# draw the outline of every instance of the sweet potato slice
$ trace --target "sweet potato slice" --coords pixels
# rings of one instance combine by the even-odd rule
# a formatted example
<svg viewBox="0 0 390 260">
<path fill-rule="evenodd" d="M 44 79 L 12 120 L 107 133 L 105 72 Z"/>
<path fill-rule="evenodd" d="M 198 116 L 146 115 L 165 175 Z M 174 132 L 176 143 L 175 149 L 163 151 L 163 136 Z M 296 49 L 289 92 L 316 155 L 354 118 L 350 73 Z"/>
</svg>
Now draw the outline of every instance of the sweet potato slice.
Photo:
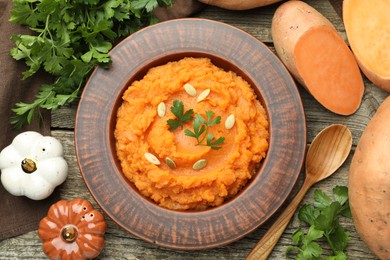
<svg viewBox="0 0 390 260">
<path fill-rule="evenodd" d="M 359 108 L 364 90 L 364 83 L 358 66 L 355 57 L 344 41 L 338 34 L 333 25 L 320 13 L 306 3 L 299 1 L 288 1 L 277 8 L 272 21 L 272 35 L 276 51 L 278 55 L 297 81 L 302 84 L 317 101 L 330 111 L 342 115 L 351 115 Z"/>
<path fill-rule="evenodd" d="M 372 81 L 377 86 L 386 91 L 390 92 L 390 8 L 390 0 L 344 0 L 343 5 L 343 19 L 349 43 L 361 69 L 368 79 Z"/>
</svg>

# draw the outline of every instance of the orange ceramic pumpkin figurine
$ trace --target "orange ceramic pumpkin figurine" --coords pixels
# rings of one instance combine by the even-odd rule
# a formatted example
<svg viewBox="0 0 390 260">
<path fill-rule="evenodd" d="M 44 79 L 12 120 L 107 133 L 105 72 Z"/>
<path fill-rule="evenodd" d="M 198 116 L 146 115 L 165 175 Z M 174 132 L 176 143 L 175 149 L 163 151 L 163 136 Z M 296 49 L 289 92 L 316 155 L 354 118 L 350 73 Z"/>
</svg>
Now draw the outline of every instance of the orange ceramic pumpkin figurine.
<svg viewBox="0 0 390 260">
<path fill-rule="evenodd" d="M 103 215 L 93 207 L 89 201 L 78 198 L 70 201 L 62 200 L 56 203 L 51 206 L 46 217 L 41 220 L 39 225 L 38 234 L 43 243 L 43 252 L 51 259 L 90 259 L 98 256 L 103 248 L 104 244 L 104 235 L 107 226 Z"/>
</svg>

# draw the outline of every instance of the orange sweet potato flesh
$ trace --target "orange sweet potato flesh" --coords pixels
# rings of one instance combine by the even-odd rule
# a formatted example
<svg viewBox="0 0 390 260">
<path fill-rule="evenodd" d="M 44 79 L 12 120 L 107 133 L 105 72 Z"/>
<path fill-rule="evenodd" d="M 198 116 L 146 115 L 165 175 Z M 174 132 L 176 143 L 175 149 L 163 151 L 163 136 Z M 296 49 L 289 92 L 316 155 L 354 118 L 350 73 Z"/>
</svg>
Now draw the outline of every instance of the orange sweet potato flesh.
<svg viewBox="0 0 390 260">
<path fill-rule="evenodd" d="M 350 205 L 353 219 L 356 229 L 361 238 L 373 252 L 381 259 L 390 259 L 390 162 L 389 158 L 390 150 L 390 97 L 387 97 L 382 103 L 362 134 L 351 162 L 348 184 Z"/>
<path fill-rule="evenodd" d="M 337 114 L 344 115 L 351 115 L 359 108 L 364 92 L 364 83 L 358 66 L 355 57 L 344 41 L 338 34 L 331 22 L 309 5 L 300 1 L 288 1 L 279 6 L 274 15 L 272 22 L 272 35 L 274 44 L 277 54 L 297 81 L 302 84 L 317 101 L 329 110 Z"/>
<path fill-rule="evenodd" d="M 343 5 L 343 19 L 349 43 L 361 69 L 368 79 L 372 81 L 377 86 L 386 91 L 390 92 L 390 8 L 390 0 L 344 0 Z"/>
<path fill-rule="evenodd" d="M 283 0 L 231 0 L 198 0 L 201 2 L 206 4 L 215 6 L 226 9 L 233 10 L 246 10 L 264 6 L 274 4 L 274 3 L 282 1 Z"/>
</svg>

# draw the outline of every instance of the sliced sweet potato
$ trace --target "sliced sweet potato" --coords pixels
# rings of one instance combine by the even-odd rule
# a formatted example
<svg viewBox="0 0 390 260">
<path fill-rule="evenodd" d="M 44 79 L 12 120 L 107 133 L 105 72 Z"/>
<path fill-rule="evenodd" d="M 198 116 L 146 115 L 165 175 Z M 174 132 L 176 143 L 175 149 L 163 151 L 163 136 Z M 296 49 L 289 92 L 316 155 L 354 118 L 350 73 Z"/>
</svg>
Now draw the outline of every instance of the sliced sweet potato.
<svg viewBox="0 0 390 260">
<path fill-rule="evenodd" d="M 390 0 L 344 0 L 343 5 L 343 19 L 349 43 L 361 69 L 368 79 L 372 81 L 377 86 L 386 91 L 390 92 L 390 8 Z"/>
<path fill-rule="evenodd" d="M 301 1 L 288 1 L 279 6 L 274 15 L 272 22 L 272 35 L 275 48 L 278 55 L 296 80 L 304 86 L 319 103 L 332 112 L 342 115 L 351 115 L 359 108 L 364 90 L 364 83 L 357 63 L 353 54 L 344 41 L 338 34 L 332 23 L 316 10 L 307 4 Z"/>
<path fill-rule="evenodd" d="M 350 205 L 353 219 L 357 232 L 370 249 L 381 259 L 390 259 L 390 162 L 389 158 L 390 150 L 390 97 L 388 97 L 381 104 L 364 131 L 358 144 L 352 159 L 350 169 L 348 184 Z"/>
<path fill-rule="evenodd" d="M 233 10 L 245 10 L 264 6 L 273 4 L 274 3 L 282 1 L 283 0 L 239 0 L 241 1 L 233 0 L 198 0 L 201 2 L 206 4 L 215 6 L 226 9 Z"/>
</svg>

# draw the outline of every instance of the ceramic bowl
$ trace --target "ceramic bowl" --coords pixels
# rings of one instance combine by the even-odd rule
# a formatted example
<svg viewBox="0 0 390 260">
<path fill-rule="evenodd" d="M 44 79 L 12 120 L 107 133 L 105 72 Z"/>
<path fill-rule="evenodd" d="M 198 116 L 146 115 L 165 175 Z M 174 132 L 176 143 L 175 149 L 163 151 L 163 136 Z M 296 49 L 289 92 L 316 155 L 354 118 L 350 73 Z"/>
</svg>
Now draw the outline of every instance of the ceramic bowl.
<svg viewBox="0 0 390 260">
<path fill-rule="evenodd" d="M 111 51 L 112 65 L 109 69 L 97 68 L 91 76 L 84 89 L 77 112 L 75 130 L 75 140 L 76 152 L 81 173 L 90 192 L 103 211 L 121 227 L 144 240 L 164 247 L 188 250 L 210 248 L 225 245 L 243 237 L 260 226 L 280 208 L 292 190 L 299 176 L 303 163 L 306 146 L 306 128 L 305 117 L 300 96 L 294 81 L 281 62 L 270 49 L 256 38 L 237 28 L 223 23 L 204 19 L 188 18 L 164 22 L 148 27 L 133 34 L 121 42 Z M 121 103 L 122 95 L 132 81 L 142 78 L 151 67 L 188 57 L 208 57 L 217 67 L 233 71 L 250 83 L 269 116 L 270 129 L 269 150 L 256 175 L 237 195 L 220 206 L 201 211 L 176 211 L 163 208 L 141 195 L 135 187 L 123 175 L 115 150 L 114 130 L 117 110 Z"/>
</svg>

